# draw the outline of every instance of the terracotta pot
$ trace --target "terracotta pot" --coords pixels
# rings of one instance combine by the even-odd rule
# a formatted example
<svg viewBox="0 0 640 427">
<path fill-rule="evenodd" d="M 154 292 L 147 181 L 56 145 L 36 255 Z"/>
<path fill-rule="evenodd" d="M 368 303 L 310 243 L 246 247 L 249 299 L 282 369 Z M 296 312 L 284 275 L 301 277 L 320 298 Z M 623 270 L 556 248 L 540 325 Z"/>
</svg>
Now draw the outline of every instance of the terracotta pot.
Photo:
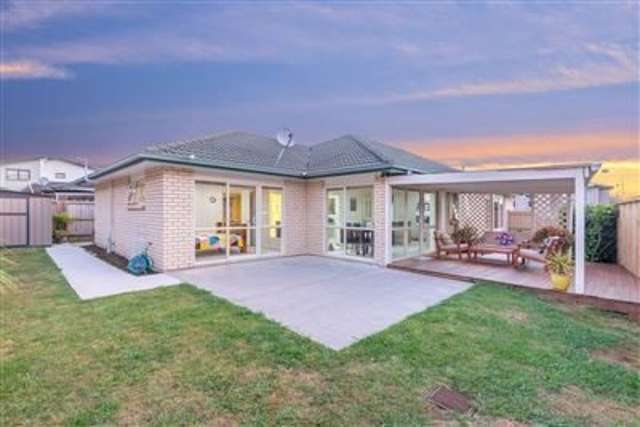
<svg viewBox="0 0 640 427">
<path fill-rule="evenodd" d="M 549 273 L 554 290 L 560 291 L 562 292 L 566 292 L 570 286 L 571 282 L 571 276 L 567 275 L 561 275 L 553 273 Z"/>
</svg>

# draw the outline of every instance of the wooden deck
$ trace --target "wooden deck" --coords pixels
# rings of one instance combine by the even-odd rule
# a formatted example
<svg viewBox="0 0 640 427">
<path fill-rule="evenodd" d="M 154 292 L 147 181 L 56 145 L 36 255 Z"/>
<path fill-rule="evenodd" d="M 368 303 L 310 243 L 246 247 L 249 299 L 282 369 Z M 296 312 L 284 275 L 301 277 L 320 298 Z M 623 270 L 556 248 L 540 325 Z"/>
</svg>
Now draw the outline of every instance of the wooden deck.
<svg viewBox="0 0 640 427">
<path fill-rule="evenodd" d="M 478 259 L 478 261 L 459 260 L 455 258 L 438 259 L 426 256 L 422 256 L 393 262 L 390 267 L 416 272 L 470 281 L 484 280 L 518 286 L 549 291 L 552 287 L 547 274 L 540 263 L 528 263 L 526 267 L 518 269 L 506 264 L 503 257 L 486 256 Z M 630 303 L 640 304 L 640 280 L 618 265 L 614 264 L 586 263 L 586 274 L 585 295 L 602 299 Z M 573 293 L 573 285 L 568 292 Z"/>
</svg>

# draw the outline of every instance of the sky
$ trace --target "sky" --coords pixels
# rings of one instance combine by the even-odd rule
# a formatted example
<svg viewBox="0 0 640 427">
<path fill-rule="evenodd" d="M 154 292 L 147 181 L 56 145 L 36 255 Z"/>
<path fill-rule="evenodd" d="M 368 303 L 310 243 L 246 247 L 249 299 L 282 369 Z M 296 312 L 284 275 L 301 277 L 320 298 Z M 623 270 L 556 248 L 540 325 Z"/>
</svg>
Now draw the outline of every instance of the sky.
<svg viewBox="0 0 640 427">
<path fill-rule="evenodd" d="M 635 1 L 569 2 L 346 2 L 76 1 L 0 1 L 1 55 L 2 158 L 9 159 L 47 154 L 86 159 L 100 166 L 130 154 L 148 144 L 193 138 L 235 129 L 273 136 L 284 126 L 293 130 L 297 143 L 312 144 L 348 133 L 365 136 L 458 166 L 507 165 L 537 162 L 602 161 L 639 166 L 639 3 Z"/>
</svg>

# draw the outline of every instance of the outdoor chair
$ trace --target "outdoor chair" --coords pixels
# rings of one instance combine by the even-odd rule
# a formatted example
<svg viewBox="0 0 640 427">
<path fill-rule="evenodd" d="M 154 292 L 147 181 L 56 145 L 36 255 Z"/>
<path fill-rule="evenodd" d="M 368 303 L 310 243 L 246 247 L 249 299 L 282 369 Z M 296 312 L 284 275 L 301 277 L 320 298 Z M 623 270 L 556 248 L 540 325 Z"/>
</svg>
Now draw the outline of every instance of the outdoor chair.
<svg viewBox="0 0 640 427">
<path fill-rule="evenodd" d="M 458 259 L 462 259 L 462 253 L 468 253 L 469 249 L 469 245 L 464 243 L 455 243 L 448 234 L 438 231 L 434 231 L 434 237 L 436 248 L 436 258 L 439 258 L 443 255 L 447 256 L 451 254 L 458 254 Z"/>
<path fill-rule="evenodd" d="M 547 268 L 546 261 L 549 254 L 553 252 L 560 239 L 559 237 L 550 237 L 546 243 L 536 246 L 532 242 L 526 241 L 522 242 L 518 245 L 518 249 L 516 253 L 516 260 L 518 265 L 525 266 L 527 261 L 531 261 L 543 263 L 546 272 Z"/>
</svg>

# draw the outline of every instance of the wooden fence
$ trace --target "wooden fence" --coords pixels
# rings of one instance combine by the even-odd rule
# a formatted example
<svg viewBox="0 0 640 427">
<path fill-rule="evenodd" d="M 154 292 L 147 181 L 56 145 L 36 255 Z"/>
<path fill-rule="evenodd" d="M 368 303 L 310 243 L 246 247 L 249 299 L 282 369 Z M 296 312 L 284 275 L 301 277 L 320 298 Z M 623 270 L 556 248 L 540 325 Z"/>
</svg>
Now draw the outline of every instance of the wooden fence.
<svg viewBox="0 0 640 427">
<path fill-rule="evenodd" d="M 69 237 L 88 237 L 93 235 L 94 229 L 94 208 L 95 206 L 93 201 L 83 201 L 61 200 L 57 202 L 56 209 L 57 212 L 67 212 L 71 219 L 67 227 L 67 232 Z"/>
<path fill-rule="evenodd" d="M 531 234 L 533 233 L 533 213 L 530 211 L 508 211 L 508 215 L 507 222 L 509 231 L 512 232 Z"/>
<path fill-rule="evenodd" d="M 617 245 L 618 251 L 617 255 L 618 263 L 637 277 L 640 277 L 640 199 L 638 199 L 618 204 L 619 213 L 617 226 L 618 234 L 618 238 Z"/>
<path fill-rule="evenodd" d="M 24 193 L 0 191 L 0 247 L 47 246 L 52 244 L 52 217 L 54 209 L 54 203 L 51 198 Z"/>
</svg>

